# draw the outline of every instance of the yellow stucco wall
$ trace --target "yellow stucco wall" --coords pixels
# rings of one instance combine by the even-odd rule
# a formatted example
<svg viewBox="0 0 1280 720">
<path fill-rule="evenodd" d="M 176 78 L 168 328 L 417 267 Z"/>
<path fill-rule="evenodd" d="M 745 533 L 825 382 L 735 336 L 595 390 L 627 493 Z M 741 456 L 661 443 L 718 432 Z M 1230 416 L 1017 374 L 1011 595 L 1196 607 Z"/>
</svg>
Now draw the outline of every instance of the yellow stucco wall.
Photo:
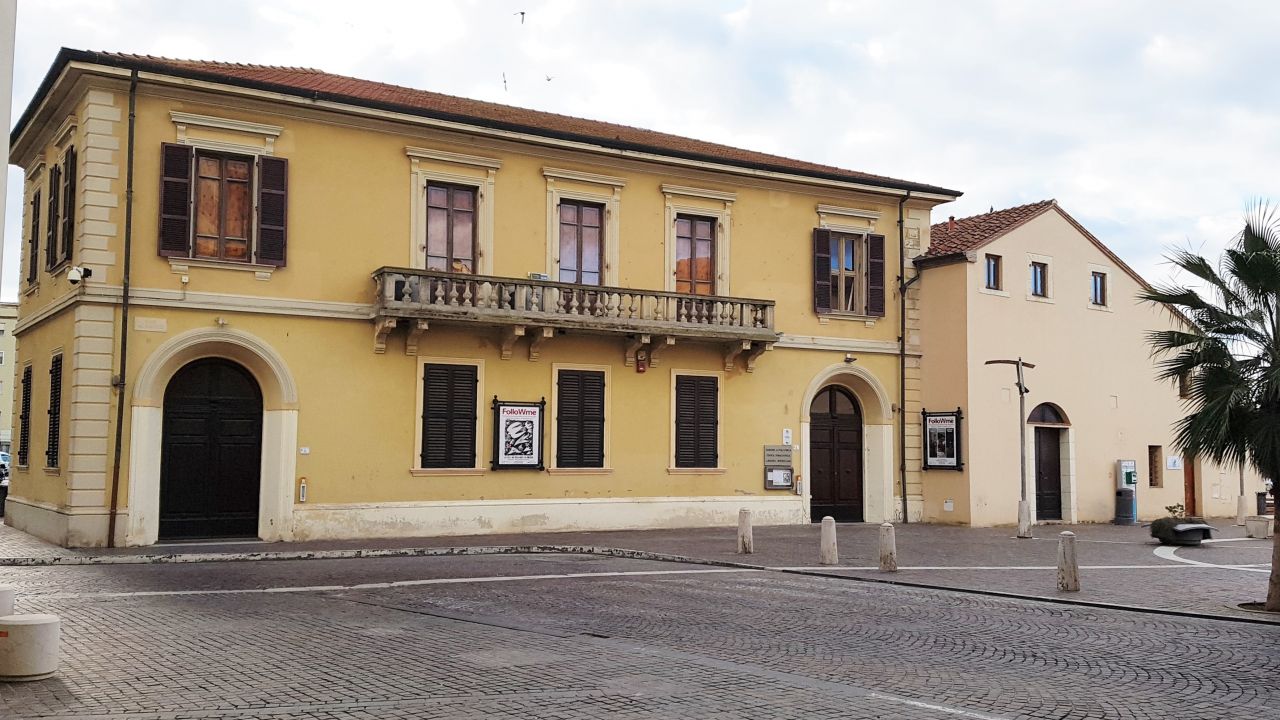
<svg viewBox="0 0 1280 720">
<path fill-rule="evenodd" d="M 968 355 L 969 342 L 965 318 L 968 302 L 966 268 L 962 265 L 946 265 L 925 269 L 919 284 L 921 296 L 920 332 L 926 349 L 920 361 L 925 409 L 937 412 L 967 408 L 969 404 L 967 366 L 963 359 Z M 975 427 L 972 417 L 966 417 L 962 423 L 961 443 L 964 466 L 961 470 L 928 470 L 923 473 L 925 521 L 966 525 L 971 519 L 970 496 L 970 470 L 974 462 L 971 452 L 971 433 Z M 944 503 L 949 500 L 953 509 L 945 509 Z"/>
</svg>

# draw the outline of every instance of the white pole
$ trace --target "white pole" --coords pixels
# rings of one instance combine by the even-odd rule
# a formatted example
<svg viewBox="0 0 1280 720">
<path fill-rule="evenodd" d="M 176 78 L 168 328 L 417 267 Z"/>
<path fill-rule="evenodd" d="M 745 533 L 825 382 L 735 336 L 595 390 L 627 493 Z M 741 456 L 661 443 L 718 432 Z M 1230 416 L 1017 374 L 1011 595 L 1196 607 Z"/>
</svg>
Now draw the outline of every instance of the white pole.
<svg viewBox="0 0 1280 720">
<path fill-rule="evenodd" d="M 1073 592 L 1078 592 L 1080 588 L 1079 571 L 1076 553 L 1075 537 L 1074 532 L 1064 531 L 1059 534 L 1057 586 L 1060 591 Z"/>
<path fill-rule="evenodd" d="M 827 516 L 821 520 L 820 565 L 835 565 L 839 563 L 838 554 L 835 522 L 833 517 Z"/>
<path fill-rule="evenodd" d="M 1245 481 L 1244 462 L 1242 461 L 1239 466 L 1239 494 L 1237 512 L 1236 525 L 1241 526 L 1245 525 L 1245 518 L 1250 515 L 1245 490 Z"/>
<path fill-rule="evenodd" d="M 879 571 L 884 572 L 896 572 L 898 568 L 895 532 L 894 526 L 887 522 L 880 525 L 879 538 L 879 548 L 880 552 L 879 563 Z"/>
<path fill-rule="evenodd" d="M 1020 474 L 1021 481 L 1020 490 L 1020 501 L 1018 507 L 1018 538 L 1033 538 L 1030 506 L 1028 500 L 1027 464 L 1026 449 L 1026 419 L 1025 400 L 1026 390 L 1024 382 L 1023 363 L 1020 356 L 1017 361 L 1017 375 L 1019 399 Z"/>
<path fill-rule="evenodd" d="M 751 554 L 754 552 L 751 510 L 746 508 L 741 508 L 739 514 L 738 523 L 737 546 L 737 553 L 742 554 Z"/>
</svg>

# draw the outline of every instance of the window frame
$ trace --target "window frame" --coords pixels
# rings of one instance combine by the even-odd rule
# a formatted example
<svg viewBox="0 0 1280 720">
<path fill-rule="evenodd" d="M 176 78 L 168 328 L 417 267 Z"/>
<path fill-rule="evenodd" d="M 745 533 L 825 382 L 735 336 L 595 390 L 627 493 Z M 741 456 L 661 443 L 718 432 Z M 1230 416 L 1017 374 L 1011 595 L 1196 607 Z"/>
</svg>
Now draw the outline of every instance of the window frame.
<svg viewBox="0 0 1280 720">
<path fill-rule="evenodd" d="M 62 408 L 64 397 L 63 388 L 65 381 L 64 352 L 59 350 L 51 353 L 49 376 L 50 376 L 47 414 L 48 418 L 48 426 L 46 438 L 45 470 L 58 470 L 61 466 L 62 440 Z"/>
<path fill-rule="evenodd" d="M 546 257 L 546 274 L 552 281 L 559 278 L 559 205 L 566 200 L 604 205 L 601 233 L 602 263 L 601 268 L 601 285 L 611 287 L 620 286 L 620 225 L 621 193 L 627 182 L 622 178 L 545 166 L 542 171 L 546 182 L 547 202 Z"/>
<path fill-rule="evenodd" d="M 556 243 L 556 274 L 551 276 L 552 281 L 563 282 L 590 287 L 607 286 L 605 270 L 608 264 L 606 248 L 606 234 L 608 222 L 608 205 L 601 202 L 565 197 L 561 197 L 555 206 L 556 218 L 556 235 L 548 241 Z M 583 273 L 584 245 L 581 233 L 584 226 L 582 222 L 582 210 L 588 207 L 597 208 L 600 214 L 597 243 L 598 255 L 598 264 L 596 274 L 599 282 L 593 284 L 582 282 Z M 573 271 L 578 279 L 573 281 L 564 280 L 561 275 L 564 271 L 560 243 L 560 235 L 565 224 L 563 220 L 563 211 L 566 203 L 578 207 L 576 255 L 576 267 Z"/>
<path fill-rule="evenodd" d="M 986 253 L 984 265 L 984 285 L 985 289 L 995 291 L 1002 291 L 1004 284 L 1002 256 L 991 253 Z"/>
<path fill-rule="evenodd" d="M 423 252 L 424 268 L 429 268 L 432 256 L 430 249 L 430 211 L 433 207 L 430 200 L 430 195 L 433 188 L 447 191 L 449 201 L 444 209 L 447 213 L 446 230 L 446 269 L 442 272 L 457 272 L 463 274 L 478 274 L 479 235 L 478 224 L 480 189 L 473 185 L 427 180 L 426 191 L 424 228 L 427 234 Z M 455 212 L 469 212 L 471 216 L 471 246 L 470 271 L 455 271 L 452 266 L 455 261 Z M 458 211 L 454 206 L 454 193 L 459 191 L 469 191 L 473 194 L 472 207 L 469 211 Z"/>
<path fill-rule="evenodd" d="M 716 218 L 713 258 L 714 266 L 714 296 L 731 296 L 731 262 L 732 208 L 738 194 L 730 192 L 665 184 L 660 187 L 665 199 L 665 252 L 666 260 L 664 289 L 669 292 L 676 292 L 676 216 L 683 214 Z"/>
<path fill-rule="evenodd" d="M 1027 262 L 1025 266 L 1029 270 L 1025 287 L 1027 299 L 1034 302 L 1053 303 L 1055 294 L 1054 264 L 1052 257 L 1034 253 L 1026 253 Z M 1035 293 L 1035 265 L 1043 265 L 1043 294 Z"/>
<path fill-rule="evenodd" d="M 34 184 L 29 205 L 31 215 L 28 219 L 30 235 L 28 239 L 28 262 L 25 283 L 28 289 L 36 287 L 39 281 L 40 271 L 39 261 L 40 257 L 39 253 L 42 203 L 43 195 L 37 179 Z"/>
<path fill-rule="evenodd" d="M 198 262 L 225 263 L 239 265 L 256 265 L 259 238 L 258 225 L 259 212 L 257 198 L 260 185 L 260 168 L 258 156 L 225 150 L 215 150 L 194 146 L 192 154 L 190 200 L 189 259 Z M 237 241 L 241 238 L 228 238 L 226 234 L 228 183 L 226 165 L 229 160 L 243 160 L 249 165 L 249 179 L 243 183 L 247 188 L 247 210 L 245 219 L 246 237 L 242 239 L 246 244 L 246 253 L 243 259 L 226 257 L 226 244 L 229 239 Z M 217 257 L 210 257 L 197 254 L 197 244 L 200 237 L 199 228 L 200 196 L 199 185 L 202 178 L 200 167 L 202 158 L 217 159 L 220 165 L 218 234 L 216 238 L 219 252 Z"/>
<path fill-rule="evenodd" d="M 670 376 L 669 419 L 669 452 L 667 474 L 705 475 L 722 474 L 726 472 L 723 466 L 724 450 L 724 411 L 725 373 L 721 371 L 707 371 L 672 368 Z M 716 435 L 717 463 L 715 467 L 683 467 L 676 464 L 676 445 L 678 432 L 677 399 L 678 378 L 682 376 L 713 377 L 717 381 L 717 431 Z"/>
<path fill-rule="evenodd" d="M 408 159 L 411 196 L 411 209 L 408 254 L 411 267 L 423 269 L 427 267 L 426 247 L 427 243 L 427 185 L 432 182 L 474 187 L 476 191 L 475 226 L 476 241 L 474 263 L 474 275 L 493 275 L 494 229 L 494 209 L 497 172 L 503 163 L 496 159 L 428 148 L 405 146 L 405 152 Z"/>
<path fill-rule="evenodd" d="M 612 419 L 611 396 L 611 368 L 607 365 L 578 364 L 573 363 L 553 363 L 551 369 L 552 389 L 550 401 L 550 432 L 551 462 L 547 464 L 547 472 L 553 474 L 576 474 L 587 475 L 612 473 L 611 460 L 611 433 Z M 602 446 L 603 450 L 602 464 L 598 466 L 583 467 L 575 466 L 561 466 L 559 458 L 559 419 L 560 407 L 559 379 L 561 371 L 588 372 L 602 373 L 604 383 L 604 396 L 603 400 L 604 414 Z"/>
<path fill-rule="evenodd" d="M 716 217 L 710 215 L 679 212 L 675 217 L 674 236 L 675 240 L 674 291 L 686 294 L 705 296 L 713 296 L 720 295 L 717 280 L 717 235 L 718 221 Z M 707 223 L 710 228 L 709 248 L 711 254 L 709 258 L 711 269 L 710 292 L 702 293 L 697 291 L 698 286 L 708 283 L 697 279 L 695 270 L 698 258 L 696 229 L 697 223 Z M 689 258 L 690 275 L 686 280 L 679 276 L 680 263 L 679 248 L 681 237 L 679 227 L 682 221 L 689 223 L 690 233 L 688 237 L 691 254 Z M 691 287 L 686 290 L 680 290 L 679 286 L 681 282 L 685 282 Z"/>
<path fill-rule="evenodd" d="M 19 408 L 19 417 L 18 446 L 14 453 L 15 463 L 17 467 L 25 468 L 30 466 L 30 457 L 31 445 L 30 441 L 31 419 L 31 409 L 33 397 L 33 364 L 28 362 L 23 365 L 20 382 L 21 392 Z"/>
<path fill-rule="evenodd" d="M 881 317 L 870 313 L 869 289 L 870 285 L 870 253 L 869 242 L 872 232 L 837 230 L 832 228 L 830 238 L 835 241 L 840 252 L 839 272 L 830 276 L 831 289 L 836 296 L 833 300 L 843 300 L 846 273 L 852 273 L 854 293 L 858 302 L 856 307 L 851 310 L 844 309 L 844 303 L 834 302 L 828 315 L 861 318 Z M 852 239 L 856 244 L 854 255 L 854 268 L 848 271 L 844 269 L 842 260 L 845 255 L 845 243 Z M 831 263 L 837 264 L 834 254 Z"/>
<path fill-rule="evenodd" d="M 1100 307 L 1108 307 L 1108 302 L 1107 273 L 1095 270 L 1091 270 L 1090 281 L 1090 304 Z"/>
<path fill-rule="evenodd" d="M 420 476 L 479 475 L 485 472 L 484 456 L 485 416 L 485 361 L 481 359 L 419 356 L 414 366 L 416 370 L 416 396 L 415 403 L 414 452 L 411 464 L 411 475 Z M 475 466 L 466 468 L 426 467 L 421 466 L 423 431 L 423 417 L 425 397 L 425 366 L 430 364 L 437 365 L 462 365 L 475 367 L 477 380 L 476 391 Z"/>
</svg>

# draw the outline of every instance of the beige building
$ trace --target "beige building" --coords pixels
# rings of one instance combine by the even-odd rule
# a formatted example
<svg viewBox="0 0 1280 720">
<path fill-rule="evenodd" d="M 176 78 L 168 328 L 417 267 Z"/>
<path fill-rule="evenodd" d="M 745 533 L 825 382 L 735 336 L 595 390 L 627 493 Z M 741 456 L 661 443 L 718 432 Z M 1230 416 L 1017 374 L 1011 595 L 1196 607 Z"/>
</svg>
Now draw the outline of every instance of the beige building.
<svg viewBox="0 0 1280 720">
<path fill-rule="evenodd" d="M 986 525 L 1016 523 L 1019 497 L 1018 395 L 1014 366 L 985 364 L 988 360 L 1021 358 L 1037 367 L 1026 371 L 1028 498 L 1039 521 L 1106 522 L 1115 516 L 1117 460 L 1134 460 L 1137 472 L 1137 513 L 1144 520 L 1167 514 L 1165 507 L 1181 503 L 1191 515 L 1234 516 L 1239 495 L 1239 470 L 1177 455 L 1171 425 L 1185 413 L 1176 384 L 1157 381 L 1145 334 L 1153 330 L 1186 325 L 1182 319 L 1136 298 L 1147 283 L 1052 200 L 933 225 L 930 250 L 914 264 L 921 273 L 924 403 L 928 411 L 962 410 L 961 469 L 929 469 L 923 474 L 926 521 Z M 1246 477 L 1246 498 L 1263 488 L 1259 477 Z"/>
<path fill-rule="evenodd" d="M 10 452 L 12 441 L 14 387 L 16 380 L 14 369 L 17 356 L 14 332 L 18 313 L 17 303 L 0 303 L 0 451 Z"/>
</svg>

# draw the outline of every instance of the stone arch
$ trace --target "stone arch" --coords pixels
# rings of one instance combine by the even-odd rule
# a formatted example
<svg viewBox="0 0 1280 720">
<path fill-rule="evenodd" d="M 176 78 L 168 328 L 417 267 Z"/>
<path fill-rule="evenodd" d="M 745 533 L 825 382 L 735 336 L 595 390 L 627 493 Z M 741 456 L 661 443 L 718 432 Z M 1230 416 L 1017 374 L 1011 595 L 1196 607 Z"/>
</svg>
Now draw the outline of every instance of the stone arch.
<svg viewBox="0 0 1280 720">
<path fill-rule="evenodd" d="M 863 452 L 864 518 L 869 524 L 895 520 L 894 485 L 894 407 L 887 392 L 876 376 L 866 369 L 853 364 L 839 363 L 827 367 L 815 374 L 805 391 L 800 408 L 801 473 L 803 478 L 811 477 L 811 460 L 809 442 L 810 423 L 809 410 L 816 395 L 826 387 L 836 385 L 849 390 L 861 406 L 863 425 Z M 808 481 L 803 483 L 804 511 L 808 517 L 812 498 Z"/>
<path fill-rule="evenodd" d="M 263 429 L 258 534 L 263 540 L 291 540 L 298 402 L 297 386 L 283 358 L 268 343 L 248 333 L 226 328 L 203 328 L 185 332 L 166 341 L 147 358 L 135 379 L 131 408 L 128 472 L 126 545 L 147 545 L 156 543 L 159 529 L 159 485 L 165 388 L 179 369 L 196 360 L 213 357 L 224 358 L 240 364 L 257 380 L 263 396 Z"/>
<path fill-rule="evenodd" d="M 1070 425 L 1070 419 L 1060 406 L 1050 401 L 1037 404 L 1028 415 L 1027 422 L 1031 424 L 1051 425 L 1064 427 Z"/>
</svg>

